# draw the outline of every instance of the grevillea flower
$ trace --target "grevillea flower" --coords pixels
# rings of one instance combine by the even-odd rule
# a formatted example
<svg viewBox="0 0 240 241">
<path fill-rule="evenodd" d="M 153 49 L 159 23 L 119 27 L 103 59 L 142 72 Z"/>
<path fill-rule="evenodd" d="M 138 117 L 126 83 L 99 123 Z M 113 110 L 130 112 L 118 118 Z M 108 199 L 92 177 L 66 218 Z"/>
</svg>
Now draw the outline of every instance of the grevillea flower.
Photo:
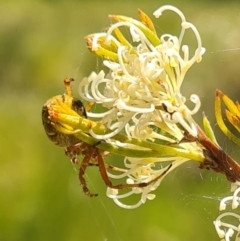
<svg viewBox="0 0 240 241">
<path fill-rule="evenodd" d="M 92 131 L 91 135 L 99 139 L 106 139 L 111 137 L 122 131 L 133 137 L 144 139 L 155 139 L 158 135 L 157 130 L 160 128 L 175 136 L 174 124 L 178 124 L 195 137 L 197 133 L 192 116 L 200 109 L 200 102 L 199 98 L 196 94 L 192 94 L 189 99 L 195 105 L 193 109 L 189 109 L 186 104 L 186 97 L 183 96 L 180 89 L 187 71 L 195 62 L 199 62 L 205 50 L 202 46 L 200 37 L 198 32 L 194 25 L 186 21 L 184 15 L 177 8 L 170 6 L 163 6 L 154 12 L 155 17 L 159 17 L 164 11 L 169 10 L 173 11 L 179 15 L 181 20 L 181 32 L 179 37 L 167 33 L 158 37 L 151 21 L 143 12 L 140 12 L 140 16 L 148 21 L 141 22 L 124 16 L 114 15 L 110 15 L 110 18 L 118 22 L 111 25 L 106 33 L 98 33 L 87 36 L 86 39 L 89 49 L 96 54 L 104 58 L 103 63 L 108 69 L 108 73 L 101 71 L 98 73 L 93 72 L 90 76 L 82 80 L 79 87 L 80 95 L 83 99 L 99 104 L 107 110 L 100 113 L 89 112 L 87 116 L 95 118 L 101 118 L 103 122 L 113 131 L 107 135 L 97 136 Z M 189 47 L 182 44 L 184 33 L 186 29 L 192 30 L 195 35 L 197 43 L 197 49 L 192 57 L 189 56 Z M 124 37 L 120 30 L 121 27 L 128 28 L 132 44 Z"/>
<path fill-rule="evenodd" d="M 192 23 L 188 22 L 180 10 L 172 6 L 166 5 L 155 11 L 154 16 L 158 18 L 164 11 L 169 10 L 177 14 L 181 21 L 179 37 L 168 33 L 158 36 L 151 20 L 146 14 L 139 10 L 140 21 L 125 16 L 113 15 L 108 16 L 115 22 L 104 32 L 92 34 L 85 37 L 89 50 L 103 59 L 103 65 L 108 69 L 106 74 L 102 69 L 99 73 L 93 72 L 80 82 L 79 89 L 80 96 L 85 100 L 101 106 L 101 111 L 93 112 L 93 109 L 87 113 L 88 117 L 100 119 L 102 124 L 109 129 L 106 133 L 98 133 L 91 129 L 88 133 L 97 140 L 103 140 L 116 146 L 127 147 L 138 150 L 145 147 L 123 143 L 115 139 L 116 135 L 120 133 L 132 138 L 154 144 L 165 143 L 177 144 L 182 151 L 189 154 L 189 158 L 167 153 L 158 158 L 143 158 L 126 156 L 121 173 L 108 173 L 109 177 L 115 179 L 127 178 L 127 183 L 145 183 L 155 179 L 167 170 L 171 170 L 190 159 L 191 153 L 197 153 L 200 157 L 199 162 L 204 159 L 201 148 L 195 143 L 178 143 L 183 139 L 185 131 L 195 138 L 199 134 L 192 116 L 199 110 L 201 104 L 198 96 L 193 93 L 188 99 L 181 92 L 181 87 L 186 73 L 193 64 L 200 61 L 205 50 L 202 45 L 200 36 L 196 28 Z M 108 188 L 107 195 L 123 208 L 136 208 L 147 200 L 152 200 L 155 196 L 151 193 L 160 185 L 163 176 L 155 182 L 145 187 L 133 188 L 128 192 L 119 194 L 117 189 Z M 192 31 L 196 38 L 197 46 L 194 55 L 190 57 L 188 46 L 183 44 L 183 38 L 186 30 Z M 119 200 L 134 194 L 141 194 L 140 202 L 133 205 L 126 205 Z M 121 28 L 128 32 L 129 40 L 122 33 Z M 192 109 L 187 106 L 187 99 L 194 104 Z M 170 169 L 168 165 L 162 167 L 163 162 L 172 163 Z"/>
</svg>

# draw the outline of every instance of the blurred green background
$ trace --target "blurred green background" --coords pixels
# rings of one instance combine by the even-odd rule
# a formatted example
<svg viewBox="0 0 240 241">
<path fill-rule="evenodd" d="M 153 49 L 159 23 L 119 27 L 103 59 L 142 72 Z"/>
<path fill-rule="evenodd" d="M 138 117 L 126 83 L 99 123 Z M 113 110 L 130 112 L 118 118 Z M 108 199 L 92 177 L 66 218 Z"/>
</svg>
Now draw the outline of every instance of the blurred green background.
<svg viewBox="0 0 240 241">
<path fill-rule="evenodd" d="M 71 241 L 82 240 L 119 241 L 196 240 L 219 240 L 216 234 L 212 223 L 219 213 L 218 209 L 219 199 L 229 193 L 229 185 L 224 176 L 208 171 L 199 170 L 197 163 L 189 162 L 166 177 L 156 193 L 158 197 L 135 210 L 124 210 L 115 205 L 105 194 L 106 189 L 96 168 L 88 168 L 88 184 L 91 190 L 100 194 L 98 198 L 90 198 L 83 194 L 78 181 L 77 172 L 64 154 L 64 150 L 53 145 L 47 138 L 43 130 L 41 120 L 41 109 L 46 100 L 55 95 L 63 93 L 63 79 L 67 77 L 75 77 L 74 92 L 77 97 L 78 82 L 93 70 L 98 71 L 102 67 L 100 62 L 87 50 L 83 39 L 87 34 L 104 29 L 110 22 L 106 16 L 111 13 L 137 17 L 137 9 L 140 8 L 150 15 L 155 9 L 164 4 L 171 4 L 177 6 L 184 12 L 187 19 L 197 27 L 202 38 L 203 45 L 207 50 L 202 62 L 196 65 L 188 72 L 182 91 L 188 96 L 192 93 L 198 94 L 202 100 L 202 108 L 211 121 L 219 137 L 219 142 L 232 156 L 239 157 L 239 150 L 217 131 L 213 113 L 214 90 L 219 88 L 235 100 L 239 100 L 240 60 L 240 1 L 182 1 L 178 0 L 160 1 L 122 1 L 118 0 L 94 1 L 46 1 L 23 0 L 19 1 L 0 1 L 0 118 L 1 143 L 0 160 L 0 241 L 45 240 Z M 167 31 L 179 32 L 179 20 L 174 14 L 166 13 L 157 23 L 159 33 Z M 195 117 L 201 122 L 201 112 Z"/>
</svg>

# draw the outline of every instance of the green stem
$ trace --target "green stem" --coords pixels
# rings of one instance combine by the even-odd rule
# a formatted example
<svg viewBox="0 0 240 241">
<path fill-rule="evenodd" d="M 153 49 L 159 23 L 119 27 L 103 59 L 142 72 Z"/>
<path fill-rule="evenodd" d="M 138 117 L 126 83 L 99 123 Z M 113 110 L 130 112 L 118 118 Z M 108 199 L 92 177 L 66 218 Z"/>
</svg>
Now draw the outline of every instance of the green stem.
<svg viewBox="0 0 240 241">
<path fill-rule="evenodd" d="M 205 159 L 201 152 L 195 152 L 190 150 L 186 150 L 182 148 L 178 148 L 173 146 L 168 146 L 167 143 L 163 144 L 157 144 L 149 141 L 141 140 L 134 138 L 127 137 L 126 135 L 119 133 L 110 138 L 113 140 L 121 142 L 121 146 L 106 142 L 100 139 L 96 139 L 87 134 L 91 130 L 98 135 L 104 135 L 112 132 L 100 123 L 97 123 L 81 117 L 71 116 L 71 118 L 65 118 L 65 121 L 61 120 L 60 122 L 69 125 L 74 131 L 72 133 L 79 139 L 91 145 L 96 145 L 100 149 L 115 154 L 123 156 L 136 157 L 160 157 L 175 156 L 188 158 L 197 161 L 201 162 Z M 147 150 L 139 149 L 135 147 L 142 147 Z M 126 145 L 128 144 L 135 145 L 131 147 Z M 75 131 L 80 130 L 77 132 Z"/>
</svg>

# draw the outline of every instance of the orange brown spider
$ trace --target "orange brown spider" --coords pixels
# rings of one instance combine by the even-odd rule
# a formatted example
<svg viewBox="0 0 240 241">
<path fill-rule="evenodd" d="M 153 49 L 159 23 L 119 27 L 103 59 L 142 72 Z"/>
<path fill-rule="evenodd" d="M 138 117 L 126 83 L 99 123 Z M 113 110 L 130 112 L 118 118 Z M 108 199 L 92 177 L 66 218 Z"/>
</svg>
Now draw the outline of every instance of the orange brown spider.
<svg viewBox="0 0 240 241">
<path fill-rule="evenodd" d="M 97 196 L 97 194 L 91 194 L 86 184 L 86 182 L 83 176 L 84 176 L 87 166 L 98 166 L 102 178 L 106 185 L 107 186 L 114 189 L 121 189 L 138 187 L 141 188 L 145 187 L 155 182 L 167 173 L 170 168 L 171 168 L 172 164 L 170 164 L 166 170 L 163 173 L 152 180 L 148 182 L 137 183 L 133 184 L 122 183 L 122 184 L 113 185 L 108 176 L 106 170 L 107 169 L 118 171 L 122 171 L 122 169 L 116 167 L 108 164 L 104 163 L 103 158 L 103 152 L 96 147 L 97 146 L 92 146 L 83 142 L 80 142 L 76 144 L 71 146 L 69 146 L 66 150 L 66 155 L 70 157 L 70 158 L 73 163 L 77 163 L 78 162 L 77 157 L 79 155 L 83 155 L 84 157 L 80 164 L 79 175 L 79 179 L 82 186 L 82 188 L 85 194 L 91 197 Z"/>
<path fill-rule="evenodd" d="M 97 146 L 100 142 L 93 146 L 86 143 L 78 139 L 73 135 L 67 135 L 60 132 L 55 129 L 53 123 L 49 114 L 49 107 L 54 99 L 58 99 L 66 104 L 81 116 L 87 117 L 86 111 L 81 101 L 77 99 L 72 97 L 72 93 L 71 91 L 70 84 L 73 80 L 72 78 L 68 78 L 64 80 L 66 90 L 65 94 L 56 96 L 48 100 L 44 106 L 42 110 L 42 120 L 45 131 L 48 137 L 54 144 L 62 147 L 66 147 L 65 153 L 70 159 L 74 164 L 78 164 L 80 165 L 79 172 L 79 180 L 82 186 L 83 192 L 87 195 L 91 197 L 97 196 L 97 194 L 92 194 L 89 190 L 86 183 L 84 176 L 87 166 L 98 166 L 102 178 L 106 185 L 111 188 L 115 189 L 119 189 L 132 188 L 137 187 L 142 188 L 152 184 L 158 180 L 168 172 L 172 165 L 171 163 L 166 170 L 161 174 L 152 180 L 148 182 L 137 183 L 133 184 L 121 184 L 113 185 L 108 176 L 106 169 L 123 172 L 124 170 L 105 163 L 103 159 L 103 151 L 97 148 Z M 77 157 L 79 154 L 84 156 L 83 160 L 79 163 Z"/>
</svg>

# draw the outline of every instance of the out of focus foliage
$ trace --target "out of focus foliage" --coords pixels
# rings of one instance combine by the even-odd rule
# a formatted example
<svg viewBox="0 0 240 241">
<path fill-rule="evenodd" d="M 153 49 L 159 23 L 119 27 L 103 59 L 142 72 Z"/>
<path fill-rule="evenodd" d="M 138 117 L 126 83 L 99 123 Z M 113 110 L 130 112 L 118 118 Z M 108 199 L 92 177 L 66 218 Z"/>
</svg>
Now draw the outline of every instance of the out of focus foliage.
<svg viewBox="0 0 240 241">
<path fill-rule="evenodd" d="M 167 240 L 218 240 L 212 222 L 218 214 L 218 198 L 226 194 L 229 185 L 223 176 L 210 172 L 199 170 L 196 164 L 189 163 L 166 178 L 158 190 L 157 198 L 136 210 L 122 210 L 106 197 L 104 185 L 96 168 L 88 168 L 88 186 L 99 193 L 99 197 L 91 199 L 83 194 L 77 178 L 77 172 L 65 155 L 63 150 L 53 145 L 47 138 L 43 130 L 41 120 L 41 107 L 47 99 L 64 91 L 63 82 L 64 77 L 75 77 L 74 93 L 77 97 L 77 86 L 82 77 L 102 67 L 99 61 L 87 50 L 83 39 L 85 35 L 103 29 L 109 25 L 108 14 L 113 13 L 136 17 L 138 7 L 150 15 L 155 9 L 164 4 L 176 5 L 198 29 L 202 37 L 203 45 L 207 50 L 202 62 L 194 67 L 187 76 L 183 87 L 186 94 L 195 92 L 202 97 L 202 108 L 214 125 L 214 91 L 218 87 L 234 100 L 240 100 L 239 94 L 240 72 L 239 64 L 240 56 L 240 17 L 239 13 L 240 3 L 234 1 L 210 1 L 134 1 L 56 1 L 33 1 L 29 0 L 17 1 L 1 0 L 0 5 L 0 113 L 1 148 L 0 155 L 0 240 L 12 241 L 29 240 L 59 241 L 92 240 Z M 158 22 L 158 32 L 170 27 L 178 34 L 178 18 L 166 13 Z M 225 139 L 219 139 L 220 144 L 239 161 L 239 150 Z"/>
</svg>

